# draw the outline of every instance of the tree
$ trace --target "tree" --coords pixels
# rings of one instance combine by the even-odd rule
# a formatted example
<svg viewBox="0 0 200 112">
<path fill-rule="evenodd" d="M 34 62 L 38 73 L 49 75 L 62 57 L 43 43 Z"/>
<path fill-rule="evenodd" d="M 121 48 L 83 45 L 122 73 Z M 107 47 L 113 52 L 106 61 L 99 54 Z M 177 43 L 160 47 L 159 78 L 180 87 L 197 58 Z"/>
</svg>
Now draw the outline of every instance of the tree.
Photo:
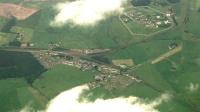
<svg viewBox="0 0 200 112">
<path fill-rule="evenodd" d="M 151 2 L 151 0 L 132 0 L 132 4 L 135 6 L 146 6 L 150 4 Z"/>
<path fill-rule="evenodd" d="M 200 12 L 200 8 L 198 8 L 198 12 Z"/>
<path fill-rule="evenodd" d="M 11 17 L 7 23 L 5 24 L 1 30 L 1 32 L 9 33 L 11 28 L 16 25 L 16 18 L 15 17 Z"/>
<path fill-rule="evenodd" d="M 171 3 L 176 3 L 180 2 L 180 0 L 166 0 Z"/>
</svg>

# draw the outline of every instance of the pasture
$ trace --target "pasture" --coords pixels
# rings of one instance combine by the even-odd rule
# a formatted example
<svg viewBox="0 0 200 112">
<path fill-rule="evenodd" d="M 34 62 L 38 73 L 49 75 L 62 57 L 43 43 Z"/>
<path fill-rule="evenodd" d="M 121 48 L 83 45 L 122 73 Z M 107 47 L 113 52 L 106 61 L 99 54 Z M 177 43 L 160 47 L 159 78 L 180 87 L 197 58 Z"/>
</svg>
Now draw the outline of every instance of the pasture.
<svg viewBox="0 0 200 112">
<path fill-rule="evenodd" d="M 22 41 L 27 42 L 34 43 L 36 48 L 47 48 L 49 43 L 59 43 L 64 48 L 115 48 L 113 52 L 105 54 L 105 59 L 113 60 L 113 64 L 126 64 L 131 66 L 136 65 L 142 65 L 130 71 L 143 82 L 139 83 L 134 83 L 125 88 L 114 89 L 111 91 L 107 90 L 101 86 L 83 93 L 83 96 L 93 101 L 100 97 L 107 99 L 122 96 L 126 97 L 131 96 L 136 96 L 148 101 L 155 98 L 164 93 L 170 93 L 172 96 L 171 100 L 162 104 L 157 108 L 162 112 L 200 112 L 200 99 L 200 88 L 199 90 L 200 82 L 199 76 L 200 72 L 200 64 L 199 25 L 197 24 L 200 19 L 199 13 L 197 10 L 199 6 L 199 0 L 193 0 L 190 5 L 190 8 L 185 7 L 190 3 L 186 0 L 181 0 L 180 4 L 178 0 L 175 4 L 171 0 L 167 0 L 172 7 L 178 19 L 179 25 L 174 27 L 168 31 L 159 33 L 151 36 L 133 36 L 122 24 L 117 15 L 114 15 L 98 23 L 98 25 L 91 27 L 76 26 L 72 24 L 67 24 L 62 27 L 53 27 L 49 25 L 57 13 L 51 6 L 57 2 L 50 2 L 46 4 L 42 2 L 26 2 L 22 5 L 42 9 L 27 19 L 22 21 L 17 21 L 8 31 L 11 33 L 0 33 L 0 46 L 8 43 L 14 39 L 16 35 L 10 34 L 19 32 L 25 35 Z M 0 83 L 0 96 L 0 107 L 2 111 L 6 111 L 19 110 L 24 107 L 27 103 L 32 102 L 31 105 L 35 108 L 42 109 L 46 103 L 61 92 L 77 86 L 83 84 L 93 81 L 96 73 L 91 71 L 82 71 L 78 69 L 64 65 L 58 65 L 51 69 L 47 70 L 44 69 L 31 54 L 23 53 L 0 51 L 0 74 L 1 78 Z M 174 55 L 170 55 L 167 59 L 162 60 L 158 63 L 152 64 L 150 62 L 165 53 L 169 51 L 169 47 L 170 43 L 183 43 L 180 52 L 178 52 Z M 134 21 L 130 23 L 126 23 L 130 29 L 139 33 L 147 34 L 161 30 L 163 28 L 157 30 L 145 29 L 144 26 Z M 145 13 L 154 15 L 158 14 L 157 12 L 143 8 L 140 11 L 146 11 Z M 0 27 L 4 26 L 7 20 L 1 18 Z M 189 15 L 189 22 L 184 23 L 183 19 Z M 167 6 L 163 8 L 165 9 L 155 8 L 164 11 L 169 8 Z M 21 0 L 13 0 L 12 3 L 19 3 Z M 28 85 L 26 81 L 31 82 L 32 86 Z M 5 2 L 5 0 L 0 0 L 0 2 Z M 153 3 L 149 6 L 152 7 Z"/>
<path fill-rule="evenodd" d="M 143 40 L 144 39 L 143 35 L 132 35 L 123 24 L 121 20 L 119 19 L 118 15 L 112 15 L 106 19 L 105 19 L 101 21 L 96 25 L 91 27 L 83 26 L 77 26 L 70 23 L 66 24 L 62 27 L 56 27 L 50 26 L 50 24 L 53 20 L 55 16 L 58 12 L 54 9 L 53 5 L 61 1 L 54 1 L 56 2 L 51 1 L 47 3 L 46 1 L 37 2 L 31 1 L 27 1 L 22 3 L 22 6 L 27 7 L 32 7 L 38 11 L 26 19 L 24 20 L 18 20 L 14 25 L 13 29 L 18 29 L 22 30 L 22 27 L 26 33 L 27 30 L 27 36 L 25 36 L 25 41 L 30 43 L 34 43 L 35 47 L 40 48 L 47 48 L 49 43 L 60 43 L 60 46 L 64 48 L 116 48 L 126 46 L 130 44 L 139 40 Z M 131 32 L 142 34 L 147 34 L 159 31 L 166 28 L 144 28 L 145 25 L 141 24 L 137 22 L 133 21 L 126 25 L 133 31 Z M 148 9 L 144 7 L 138 7 L 136 9 L 146 14 L 143 15 L 154 15 L 156 14 L 160 15 L 160 13 L 150 8 Z"/>
<path fill-rule="evenodd" d="M 28 88 L 28 85 L 24 79 L 20 78 L 11 78 L 13 79 L 8 79 L 0 80 L 0 102 L 1 100 L 0 105 L 1 111 L 5 112 L 14 111 L 19 111 L 23 108 L 27 106 L 28 106 L 29 103 L 31 107 L 36 110 L 44 108 L 40 104 L 31 93 L 27 88 Z"/>
<path fill-rule="evenodd" d="M 200 14 L 199 16 L 200 12 L 195 11 L 191 11 L 190 14 L 190 19 L 188 23 L 187 22 L 188 32 L 191 33 L 192 33 L 195 38 L 196 38 L 200 38 L 200 37 L 199 37 L 200 33 L 199 31 L 200 27 L 198 24 L 198 23 L 200 19 Z"/>
<path fill-rule="evenodd" d="M 24 21 L 19 21 L 16 26 L 22 27 L 29 28 L 33 29 L 33 37 L 30 42 L 35 43 L 36 47 L 41 48 L 47 48 L 48 44 L 51 42 L 56 43 L 60 43 L 61 41 L 61 46 L 67 48 L 110 48 L 117 47 L 121 45 L 126 45 L 127 42 L 132 38 L 130 34 L 128 32 L 123 26 L 120 22 L 117 17 L 111 17 L 98 23 L 98 25 L 93 27 L 88 27 L 69 25 L 71 24 L 58 28 L 52 27 L 50 26 L 50 22 L 52 21 L 56 11 L 51 8 L 45 8 L 32 16 L 28 19 Z"/>
<path fill-rule="evenodd" d="M 18 37 L 20 34 L 20 40 L 19 38 L 20 42 L 30 42 L 33 36 L 33 32 L 35 32 L 33 30 L 29 28 L 26 28 L 22 27 L 24 28 L 15 26 L 13 27 L 12 27 L 10 31 L 13 33 L 18 34 Z"/>
<path fill-rule="evenodd" d="M 0 32 L 0 46 L 7 46 L 10 42 L 14 40 L 16 36 L 15 34 L 8 33 L 4 33 Z"/>
<path fill-rule="evenodd" d="M 84 71 L 84 72 L 76 68 L 71 67 L 64 65 L 57 65 L 57 66 L 50 70 L 49 70 L 41 75 L 35 82 L 34 80 L 33 86 L 39 90 L 43 95 L 49 99 L 49 100 L 57 95 L 61 92 L 67 90 L 76 86 L 81 85 L 87 83 L 91 81 L 93 81 L 95 73 L 90 71 Z"/>
</svg>

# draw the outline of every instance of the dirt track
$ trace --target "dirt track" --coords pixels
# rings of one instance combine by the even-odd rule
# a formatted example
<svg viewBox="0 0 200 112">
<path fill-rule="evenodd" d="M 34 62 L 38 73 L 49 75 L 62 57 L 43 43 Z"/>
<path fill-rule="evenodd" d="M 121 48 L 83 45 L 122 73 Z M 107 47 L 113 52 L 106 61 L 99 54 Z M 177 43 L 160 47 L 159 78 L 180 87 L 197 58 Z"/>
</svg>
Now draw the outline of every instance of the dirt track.
<svg viewBox="0 0 200 112">
<path fill-rule="evenodd" d="M 176 48 L 164 54 L 163 54 L 157 58 L 152 61 L 151 64 L 155 64 L 160 62 L 168 58 L 169 57 L 174 55 L 182 50 L 182 45 L 181 45 Z"/>
<path fill-rule="evenodd" d="M 0 16 L 7 18 L 11 18 L 9 17 L 13 16 L 17 19 L 19 20 L 23 20 L 29 17 L 33 14 L 37 12 L 37 11 L 36 9 L 26 8 L 15 4 L 7 3 L 0 3 Z"/>
</svg>

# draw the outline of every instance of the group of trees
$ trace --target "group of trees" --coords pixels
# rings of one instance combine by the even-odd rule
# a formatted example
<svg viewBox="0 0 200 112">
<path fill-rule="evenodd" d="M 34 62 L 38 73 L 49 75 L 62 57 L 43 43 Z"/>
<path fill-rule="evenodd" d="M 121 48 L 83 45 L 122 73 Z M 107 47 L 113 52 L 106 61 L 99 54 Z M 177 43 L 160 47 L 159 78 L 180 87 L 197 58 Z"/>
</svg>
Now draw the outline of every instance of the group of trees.
<svg viewBox="0 0 200 112">
<path fill-rule="evenodd" d="M 167 0 L 153 0 L 153 4 L 156 5 L 165 6 L 169 4 L 165 1 Z"/>
<path fill-rule="evenodd" d="M 135 6 L 146 6 L 150 4 L 153 0 L 132 0 L 132 4 Z M 158 4 L 165 5 L 166 3 L 166 2 L 162 0 L 156 0 L 158 1 L 155 0 L 153 1 L 160 3 Z M 180 2 L 180 0 L 166 0 L 171 3 L 176 3 Z"/>
<path fill-rule="evenodd" d="M 132 4 L 135 6 L 145 6 L 150 4 L 151 2 L 151 0 L 132 0 Z"/>
<path fill-rule="evenodd" d="M 16 18 L 15 17 L 11 17 L 6 24 L 2 27 L 0 31 L 2 32 L 9 33 L 10 33 L 10 29 L 14 26 L 16 25 Z"/>
<path fill-rule="evenodd" d="M 36 60 L 32 54 L 28 53 L 14 52 L 4 51 L 0 51 L 0 79 L 15 78 L 23 78 L 30 84 L 32 84 L 33 81 L 39 77 L 42 73 L 46 71 L 46 68 L 45 68 Z"/>
<path fill-rule="evenodd" d="M 180 0 L 166 0 L 171 3 L 176 3 L 180 2 Z"/>
</svg>

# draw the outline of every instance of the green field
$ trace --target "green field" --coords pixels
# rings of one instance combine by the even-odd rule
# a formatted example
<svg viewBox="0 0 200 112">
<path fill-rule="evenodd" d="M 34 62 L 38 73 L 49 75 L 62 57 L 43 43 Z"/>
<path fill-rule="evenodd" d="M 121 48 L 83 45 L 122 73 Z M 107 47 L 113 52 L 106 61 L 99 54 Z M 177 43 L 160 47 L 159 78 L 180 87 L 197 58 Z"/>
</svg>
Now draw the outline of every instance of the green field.
<svg viewBox="0 0 200 112">
<path fill-rule="evenodd" d="M 134 83 L 124 88 L 120 88 L 111 90 L 107 90 L 102 86 L 86 91 L 82 95 L 82 97 L 87 98 L 93 101 L 99 98 L 108 99 L 123 96 L 135 96 L 143 99 L 147 101 L 154 99 L 164 93 L 169 93 L 173 96 L 169 101 L 163 103 L 157 107 L 162 112 L 200 112 L 200 51 L 200 29 L 199 21 L 200 19 L 200 12 L 198 11 L 200 7 L 200 0 L 180 0 L 180 2 L 174 3 L 170 0 L 163 0 L 168 4 L 165 6 L 158 6 L 152 3 L 149 7 L 164 12 L 170 8 L 173 9 L 178 24 L 166 31 L 154 35 L 138 36 L 131 35 L 131 34 L 119 19 L 118 15 L 114 15 L 100 22 L 95 26 L 90 27 L 76 26 L 72 24 L 67 24 L 62 27 L 52 27 L 50 24 L 57 12 L 51 7 L 58 2 L 66 0 L 61 0 L 53 1 L 45 2 L 23 2 L 23 6 L 31 7 L 40 9 L 39 11 L 27 19 L 22 21 L 11 19 L 0 18 L 0 46 L 2 48 L 11 44 L 11 42 L 16 41 L 17 33 L 23 34 L 23 38 L 19 42 L 24 42 L 33 43 L 35 48 L 48 48 L 48 43 L 54 43 L 58 44 L 63 48 L 78 48 L 82 49 L 87 48 L 113 48 L 112 51 L 102 55 L 105 60 L 109 62 L 113 60 L 128 59 L 132 59 L 136 68 L 128 68 L 134 76 L 135 76 L 143 81 L 140 83 Z M 70 67 L 65 65 L 57 65 L 50 69 L 45 69 L 32 54 L 28 53 L 6 51 L 0 50 L 0 111 L 5 112 L 12 112 L 18 111 L 27 106 L 27 105 L 36 110 L 44 109 L 48 101 L 49 101 L 60 93 L 74 87 L 94 81 L 94 76 L 99 73 L 92 71 L 82 71 L 74 67 Z M 179 45 L 183 44 L 183 50 L 154 65 L 150 63 L 152 60 L 169 51 L 169 47 L 171 43 L 175 43 Z M 145 29 L 144 26 L 135 22 L 127 23 L 128 27 L 136 32 L 144 34 L 149 34 L 149 32 L 155 32 L 154 29 Z M 23 0 L 0 0 L 0 2 L 20 3 Z M 154 11 L 150 10 L 145 13 L 151 14 L 155 13 Z M 101 54 L 99 57 L 95 55 L 98 61 L 101 60 Z M 139 7 L 138 9 L 144 10 Z M 156 31 L 162 30 L 161 28 Z"/>
<path fill-rule="evenodd" d="M 0 32 L 0 46 L 7 46 L 11 41 L 15 40 L 16 35 L 14 34 L 8 33 L 4 33 Z"/>
<path fill-rule="evenodd" d="M 0 80 L 0 102 L 1 100 L 0 105 L 1 111 L 6 112 L 15 111 L 19 111 L 23 108 L 30 104 L 30 106 L 34 109 L 40 109 L 45 108 L 40 105 L 40 104 L 31 93 L 27 88 L 28 88 L 28 85 L 24 79 L 16 78 L 12 78 L 14 79 L 10 79 Z"/>
<path fill-rule="evenodd" d="M 44 73 L 43 73 L 41 77 L 36 80 L 33 84 L 34 87 L 36 88 L 49 99 L 53 98 L 61 92 L 76 86 L 84 84 L 88 82 L 92 81 L 95 74 L 96 73 L 90 72 L 92 71 L 86 72 L 82 72 L 81 70 L 71 67 L 69 67 L 65 65 L 59 65 L 48 71 Z"/>
<path fill-rule="evenodd" d="M 20 38 L 21 43 L 22 42 L 30 42 L 33 36 L 33 30 L 28 28 L 24 28 L 15 26 L 10 29 L 10 30 L 12 33 L 16 33 L 17 35 L 17 33 L 21 35 L 23 36 Z"/>
<path fill-rule="evenodd" d="M 131 58 L 138 64 L 144 64 L 135 70 L 134 71 L 135 75 L 139 77 L 145 81 L 148 86 L 154 88 L 155 90 L 166 91 L 170 91 L 173 93 L 174 97 L 172 101 L 163 104 L 158 108 L 163 112 L 172 112 L 176 111 L 181 112 L 199 112 L 199 100 L 200 90 L 193 91 L 188 88 L 192 85 L 195 84 L 199 85 L 200 83 L 199 77 L 200 71 L 199 59 L 200 55 L 199 53 L 200 47 L 198 37 L 199 39 L 199 26 L 197 23 L 200 17 L 198 12 L 194 10 L 190 10 L 189 17 L 189 21 L 186 25 L 186 29 L 190 33 L 185 33 L 177 27 L 164 33 L 159 34 L 153 37 L 149 37 L 152 39 L 147 39 L 147 41 L 142 41 L 139 43 L 135 43 L 124 49 L 119 50 L 114 53 L 108 54 L 108 58 L 113 59 L 121 58 L 125 57 L 127 58 Z M 153 59 L 158 56 L 168 51 L 168 47 L 171 42 L 183 43 L 183 51 L 155 65 L 148 64 L 146 63 L 149 59 Z M 182 13 L 186 13 L 186 9 L 177 9 L 178 15 L 185 15 Z M 187 3 L 183 0 L 182 5 Z M 178 6 L 181 4 L 174 4 Z M 179 22 L 183 25 L 184 23 Z M 179 12 L 182 10 L 183 12 Z M 183 26 L 180 27 L 184 28 Z"/>
<path fill-rule="evenodd" d="M 35 81 L 34 80 L 33 86 L 30 86 L 25 80 L 21 78 L 17 78 L 0 80 L 0 90 L 4 90 L 0 92 L 0 100 L 1 100 L 0 104 L 1 111 L 8 112 L 6 111 L 16 110 L 14 111 L 19 110 L 26 106 L 30 106 L 32 108 L 37 110 L 46 108 L 47 101 L 49 101 L 50 100 L 61 92 L 76 86 L 87 83 L 87 82 L 92 81 L 93 77 L 96 73 L 88 72 L 83 72 L 77 69 L 63 65 L 58 65 L 53 69 L 46 72 Z"/>
<path fill-rule="evenodd" d="M 49 43 L 59 43 L 61 47 L 68 48 L 117 48 L 122 46 L 126 46 L 133 42 L 140 40 L 144 39 L 143 38 L 142 36 L 132 36 L 123 25 L 120 20 L 119 21 L 118 15 L 114 15 L 98 23 L 96 26 L 90 27 L 74 26 L 73 24 L 69 24 L 59 28 L 50 26 L 50 23 L 54 18 L 57 13 L 55 9 L 54 9 L 52 5 L 57 3 L 52 1 L 51 1 L 47 3 L 48 4 L 41 2 L 25 2 L 23 5 L 30 7 L 34 7 L 34 5 L 38 6 L 39 11 L 27 19 L 22 21 L 16 21 L 16 23 L 8 29 L 9 25 L 4 26 L 7 30 L 5 31 L 9 31 L 12 33 L 16 33 L 16 28 L 18 28 L 19 32 L 24 32 L 24 41 L 27 42 L 32 43 L 36 46 L 33 47 L 42 48 L 47 48 Z M 128 25 L 134 32 L 135 32 L 143 34 L 150 33 L 157 31 L 162 30 L 162 28 L 152 30 L 147 28 L 143 30 L 144 26 L 145 25 L 138 24 L 134 22 Z M 145 11 L 145 13 L 152 14 L 156 13 L 150 9 L 149 11 Z M 144 10 L 145 9 L 139 8 L 140 10 Z M 32 4 L 33 6 L 27 6 Z M 12 30 L 14 29 L 15 31 Z"/>
<path fill-rule="evenodd" d="M 38 12 L 26 20 L 17 22 L 17 26 L 22 27 L 28 28 L 34 30 L 32 39 L 30 39 L 30 42 L 34 43 L 37 47 L 47 48 L 49 42 L 59 43 L 62 42 L 60 46 L 67 48 L 109 48 L 116 47 L 121 45 L 125 45 L 131 38 L 131 35 L 126 30 L 120 22 L 117 17 L 111 17 L 101 22 L 96 26 L 92 27 L 82 27 L 70 25 L 64 25 L 66 26 L 60 28 L 52 27 L 51 28 L 50 23 L 55 15 L 55 10 L 54 10 L 50 7 L 48 7 Z"/>
<path fill-rule="evenodd" d="M 199 34 L 200 35 L 199 29 L 200 27 L 197 23 L 198 23 L 200 19 L 200 14 L 199 16 L 200 12 L 195 11 L 191 11 L 190 16 L 191 16 L 187 26 L 188 27 L 188 31 L 193 34 L 195 38 L 200 38 Z"/>
</svg>

